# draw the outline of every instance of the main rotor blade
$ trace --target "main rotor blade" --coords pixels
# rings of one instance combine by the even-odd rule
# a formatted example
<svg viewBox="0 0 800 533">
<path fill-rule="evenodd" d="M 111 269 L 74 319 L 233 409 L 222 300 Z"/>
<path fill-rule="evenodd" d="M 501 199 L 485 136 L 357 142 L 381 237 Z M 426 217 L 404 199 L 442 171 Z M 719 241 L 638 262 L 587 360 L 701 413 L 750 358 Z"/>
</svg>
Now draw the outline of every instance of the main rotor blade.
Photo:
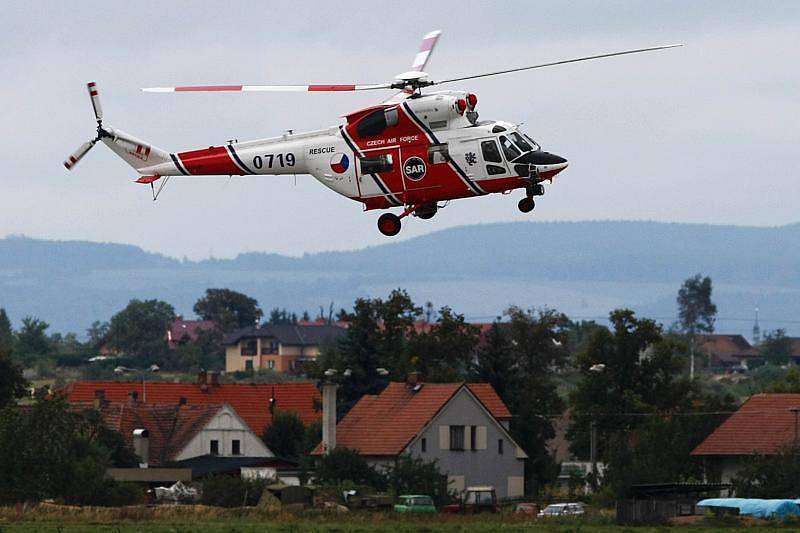
<svg viewBox="0 0 800 533">
<path fill-rule="evenodd" d="M 582 57 L 539 64 L 509 69 L 487 73 L 483 73 L 431 82 L 430 85 L 435 85 L 498 75 L 558 65 L 610 57 L 637 53 L 653 51 L 683 46 L 683 44 L 670 44 L 645 48 L 622 51 Z"/>
<path fill-rule="evenodd" d="M 195 86 L 165 87 L 157 87 L 141 88 L 145 92 L 167 93 L 178 92 L 345 92 L 369 90 L 383 89 L 387 89 L 391 88 L 391 84 L 309 84 L 307 85 L 217 85 Z"/>
</svg>

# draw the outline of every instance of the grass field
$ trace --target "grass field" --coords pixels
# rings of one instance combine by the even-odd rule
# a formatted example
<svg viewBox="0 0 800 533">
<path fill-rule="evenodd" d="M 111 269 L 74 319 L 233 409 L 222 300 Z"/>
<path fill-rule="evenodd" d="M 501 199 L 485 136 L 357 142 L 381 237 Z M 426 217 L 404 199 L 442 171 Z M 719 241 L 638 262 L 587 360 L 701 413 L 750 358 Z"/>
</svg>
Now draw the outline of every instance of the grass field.
<svg viewBox="0 0 800 533">
<path fill-rule="evenodd" d="M 390 532 L 394 533 L 417 532 L 509 532 L 604 533 L 608 532 L 661 533 L 682 530 L 698 533 L 717 531 L 729 531 L 747 525 L 749 529 L 763 529 L 773 532 L 800 531 L 800 523 L 796 522 L 789 524 L 767 523 L 760 527 L 756 524 L 731 521 L 723 525 L 704 522 L 685 526 L 623 527 L 614 524 L 611 516 L 594 516 L 576 519 L 536 520 L 506 514 L 469 516 L 437 515 L 432 516 L 399 515 L 391 513 L 359 513 L 335 514 L 308 512 L 294 514 L 286 512 L 272 513 L 253 508 L 239 509 L 225 509 L 202 506 L 99 508 L 41 505 L 30 507 L 0 507 L 0 533 L 29 532 L 75 533 L 80 532 L 129 533 L 139 532 L 180 533 L 319 532 Z"/>
</svg>

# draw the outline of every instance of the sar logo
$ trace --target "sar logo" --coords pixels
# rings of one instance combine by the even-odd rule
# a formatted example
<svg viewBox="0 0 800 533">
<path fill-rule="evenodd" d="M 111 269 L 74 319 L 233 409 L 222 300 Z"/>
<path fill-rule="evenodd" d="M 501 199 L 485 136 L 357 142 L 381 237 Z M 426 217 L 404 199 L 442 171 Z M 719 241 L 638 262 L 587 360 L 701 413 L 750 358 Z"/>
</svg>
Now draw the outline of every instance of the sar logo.
<svg viewBox="0 0 800 533">
<path fill-rule="evenodd" d="M 335 172 L 339 174 L 346 172 L 349 167 L 349 159 L 346 154 L 342 153 L 335 153 L 331 158 L 330 163 L 331 169 Z"/>
<path fill-rule="evenodd" d="M 414 156 L 407 159 L 406 160 L 403 166 L 403 172 L 407 178 L 413 181 L 418 181 L 423 179 L 426 174 L 426 165 L 424 160 L 419 157 Z"/>
</svg>

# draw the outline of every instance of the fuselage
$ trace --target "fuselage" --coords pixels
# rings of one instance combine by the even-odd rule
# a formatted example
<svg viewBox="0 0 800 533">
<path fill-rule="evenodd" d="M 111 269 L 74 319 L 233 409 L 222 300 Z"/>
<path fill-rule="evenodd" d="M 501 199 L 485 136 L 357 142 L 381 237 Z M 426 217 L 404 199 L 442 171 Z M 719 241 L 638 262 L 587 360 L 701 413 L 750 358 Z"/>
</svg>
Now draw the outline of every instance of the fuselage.
<svg viewBox="0 0 800 533">
<path fill-rule="evenodd" d="M 466 92 L 446 91 L 375 106 L 347 115 L 345 124 L 328 129 L 244 142 L 230 142 L 226 145 L 170 154 L 170 161 L 140 169 L 139 173 L 157 176 L 194 175 L 261 175 L 310 174 L 333 191 L 363 203 L 366 209 L 382 209 L 398 206 L 418 206 L 447 200 L 507 191 L 550 179 L 568 165 L 565 159 L 544 151 L 514 124 L 500 121 L 478 121 L 475 109 L 476 97 Z"/>
</svg>

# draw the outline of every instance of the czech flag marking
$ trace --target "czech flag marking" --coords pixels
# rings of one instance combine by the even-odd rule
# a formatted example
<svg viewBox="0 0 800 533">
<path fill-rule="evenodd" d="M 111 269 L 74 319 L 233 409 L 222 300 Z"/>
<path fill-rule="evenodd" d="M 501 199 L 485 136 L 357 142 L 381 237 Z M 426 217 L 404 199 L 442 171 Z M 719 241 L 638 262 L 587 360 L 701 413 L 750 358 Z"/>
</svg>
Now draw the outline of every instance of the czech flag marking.
<svg viewBox="0 0 800 533">
<path fill-rule="evenodd" d="M 349 159 L 346 154 L 342 153 L 336 153 L 331 157 L 330 164 L 333 171 L 339 174 L 346 172 L 349 167 Z"/>
</svg>

